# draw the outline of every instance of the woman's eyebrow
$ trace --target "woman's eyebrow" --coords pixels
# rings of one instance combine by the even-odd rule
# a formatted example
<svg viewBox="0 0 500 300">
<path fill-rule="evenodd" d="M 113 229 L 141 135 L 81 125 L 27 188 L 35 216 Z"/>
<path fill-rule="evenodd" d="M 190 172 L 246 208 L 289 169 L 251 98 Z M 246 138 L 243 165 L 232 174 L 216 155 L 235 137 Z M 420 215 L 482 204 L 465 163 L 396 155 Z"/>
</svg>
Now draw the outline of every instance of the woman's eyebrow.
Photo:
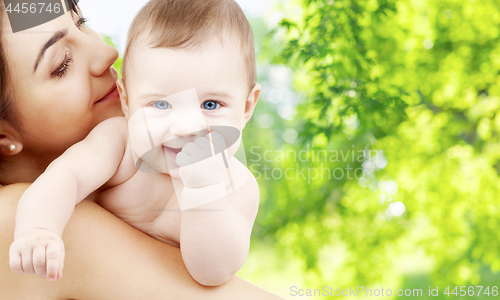
<svg viewBox="0 0 500 300">
<path fill-rule="evenodd" d="M 47 49 L 51 47 L 53 45 L 58 41 L 63 38 L 67 35 L 68 31 L 66 28 L 65 30 L 59 31 L 56 32 L 45 44 L 42 48 L 35 63 L 33 73 L 35 73 L 39 64 L 45 53 Z"/>
</svg>

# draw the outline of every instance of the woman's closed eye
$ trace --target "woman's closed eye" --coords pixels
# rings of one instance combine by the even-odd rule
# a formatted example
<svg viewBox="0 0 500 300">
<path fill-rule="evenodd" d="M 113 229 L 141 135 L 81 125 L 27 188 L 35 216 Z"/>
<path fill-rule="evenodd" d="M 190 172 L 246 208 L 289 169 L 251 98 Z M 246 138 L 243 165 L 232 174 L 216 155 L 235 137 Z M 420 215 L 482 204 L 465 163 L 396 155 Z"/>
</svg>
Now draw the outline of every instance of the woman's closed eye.
<svg viewBox="0 0 500 300">
<path fill-rule="evenodd" d="M 59 78 L 63 77 L 67 72 L 68 71 L 70 66 L 73 61 L 73 59 L 70 52 L 68 50 L 65 55 L 65 57 L 63 61 L 56 70 L 54 70 L 51 74 L 52 77 Z M 87 21 L 87 19 L 80 17 L 76 23 L 75 25 L 79 30 L 80 28 L 80 31 Z"/>
<path fill-rule="evenodd" d="M 54 77 L 60 78 L 64 76 L 68 70 L 70 66 L 73 61 L 71 54 L 68 50 L 65 55 L 65 57 L 63 61 L 59 67 L 51 73 L 51 76 Z"/>
<path fill-rule="evenodd" d="M 202 105 L 202 108 L 206 110 L 214 110 L 220 107 L 222 105 L 216 101 L 211 100 L 207 100 L 209 101 L 205 101 Z"/>
</svg>

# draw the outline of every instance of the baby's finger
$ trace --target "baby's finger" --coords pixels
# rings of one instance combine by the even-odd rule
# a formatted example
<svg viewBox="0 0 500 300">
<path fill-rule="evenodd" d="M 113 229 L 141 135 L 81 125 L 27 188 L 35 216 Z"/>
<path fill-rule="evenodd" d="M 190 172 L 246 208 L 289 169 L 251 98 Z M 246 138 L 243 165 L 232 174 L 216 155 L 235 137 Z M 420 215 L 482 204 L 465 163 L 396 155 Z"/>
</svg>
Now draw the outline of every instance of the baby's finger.
<svg viewBox="0 0 500 300">
<path fill-rule="evenodd" d="M 22 259 L 20 253 L 17 251 L 11 246 L 9 253 L 9 261 L 10 267 L 15 274 L 18 275 L 22 275 L 24 272 L 22 266 Z"/>
<path fill-rule="evenodd" d="M 204 137 L 201 137 L 196 139 L 193 143 L 195 144 L 202 149 L 211 149 L 210 141 L 208 137 L 208 136 Z"/>
<path fill-rule="evenodd" d="M 220 153 L 227 149 L 224 137 L 219 133 L 215 131 L 211 131 L 213 132 L 210 132 L 210 140 L 214 146 L 214 152 L 217 153 L 215 154 Z"/>
<path fill-rule="evenodd" d="M 47 277 L 50 281 L 54 281 L 57 277 L 61 264 L 60 263 L 63 258 L 63 254 L 62 252 L 64 251 L 62 243 L 49 243 L 47 246 L 46 250 L 47 272 Z"/>
<path fill-rule="evenodd" d="M 21 250 L 22 263 L 22 267 L 24 271 L 24 273 L 31 275 L 31 274 L 35 274 L 35 270 L 34 272 L 32 257 L 33 253 L 31 249 Z"/>
<path fill-rule="evenodd" d="M 46 271 L 46 259 L 45 250 L 46 252 L 45 246 L 41 245 L 39 245 L 34 248 L 33 253 L 33 264 L 36 275 L 41 278 L 47 278 Z"/>
<path fill-rule="evenodd" d="M 189 156 L 186 154 L 182 152 L 181 152 L 177 154 L 175 162 L 179 167 L 181 167 L 189 164 L 191 160 Z"/>
<path fill-rule="evenodd" d="M 57 276 L 56 280 L 57 278 L 57 280 L 62 278 L 62 272 L 64 265 L 64 254 L 63 256 L 63 260 L 62 258 L 61 263 Z"/>
<path fill-rule="evenodd" d="M 193 143 L 186 143 L 182 149 L 182 152 L 190 156 L 198 155 L 196 154 L 199 153 L 200 149 L 200 147 Z"/>
</svg>

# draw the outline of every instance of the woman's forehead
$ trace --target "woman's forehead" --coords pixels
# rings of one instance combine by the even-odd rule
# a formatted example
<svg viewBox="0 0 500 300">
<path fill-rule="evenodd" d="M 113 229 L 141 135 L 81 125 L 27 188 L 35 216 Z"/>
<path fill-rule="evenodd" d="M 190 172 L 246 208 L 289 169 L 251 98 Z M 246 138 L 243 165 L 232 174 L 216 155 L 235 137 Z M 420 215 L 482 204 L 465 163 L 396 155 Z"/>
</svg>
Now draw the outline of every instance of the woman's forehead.
<svg viewBox="0 0 500 300">
<path fill-rule="evenodd" d="M 20 42 L 29 41 L 30 47 L 28 48 L 34 48 L 43 46 L 43 44 L 37 45 L 52 35 L 56 32 L 66 30 L 73 23 L 72 18 L 72 13 L 67 13 L 53 20 L 37 26 L 21 31 L 13 33 L 11 25 L 8 18 L 4 15 L 2 19 L 2 36 L 4 40 L 8 43 L 15 43 Z"/>
<path fill-rule="evenodd" d="M 7 18 L 3 18 L 2 29 L 2 34 L 3 46 L 7 57 L 10 61 L 18 66 L 27 66 L 34 65 L 44 46 L 57 32 L 62 32 L 67 31 L 72 24 L 72 17 L 70 12 L 64 15 L 51 21 L 35 27 L 22 31 L 14 33 Z"/>
</svg>

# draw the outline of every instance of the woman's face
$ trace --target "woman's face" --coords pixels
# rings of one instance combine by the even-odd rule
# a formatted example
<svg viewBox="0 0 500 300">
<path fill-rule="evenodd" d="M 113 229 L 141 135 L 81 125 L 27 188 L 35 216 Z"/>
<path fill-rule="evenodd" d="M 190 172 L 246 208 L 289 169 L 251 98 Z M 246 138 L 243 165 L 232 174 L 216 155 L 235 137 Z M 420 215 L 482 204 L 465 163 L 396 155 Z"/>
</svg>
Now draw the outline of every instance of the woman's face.
<svg viewBox="0 0 500 300">
<path fill-rule="evenodd" d="M 100 36 L 81 23 L 79 16 L 71 12 L 45 24 L 14 34 L 6 17 L 3 23 L 3 38 L 13 91 L 14 107 L 18 114 L 20 125 L 21 142 L 25 153 L 37 158 L 40 162 L 44 161 L 48 163 L 73 144 L 81 140 L 100 122 L 110 117 L 122 115 L 121 106 L 116 88 L 117 72 L 112 66 L 118 56 L 117 51 L 104 43 Z"/>
</svg>

